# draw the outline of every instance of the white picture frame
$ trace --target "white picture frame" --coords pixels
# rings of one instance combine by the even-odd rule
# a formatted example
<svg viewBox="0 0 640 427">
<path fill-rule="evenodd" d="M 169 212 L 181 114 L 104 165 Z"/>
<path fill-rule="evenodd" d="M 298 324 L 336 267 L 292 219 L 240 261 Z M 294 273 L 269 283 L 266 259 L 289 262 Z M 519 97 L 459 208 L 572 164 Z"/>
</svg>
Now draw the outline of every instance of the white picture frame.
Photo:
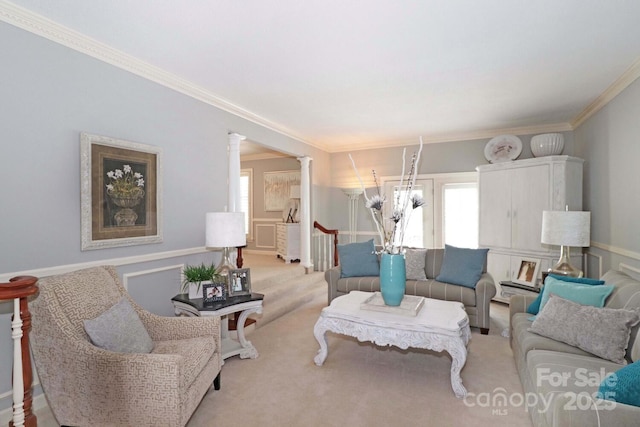
<svg viewBox="0 0 640 427">
<path fill-rule="evenodd" d="M 540 259 L 532 258 L 520 258 L 518 265 L 517 263 L 518 268 L 516 272 L 515 270 L 514 278 L 511 280 L 515 283 L 535 288 L 537 285 L 538 273 L 539 275 L 541 261 Z"/>
<path fill-rule="evenodd" d="M 282 171 L 264 172 L 263 176 L 264 184 L 264 201 L 265 211 L 270 212 L 282 212 L 290 198 L 290 190 L 292 185 L 300 185 L 301 175 L 300 171 L 291 170 L 289 171 Z"/>
<path fill-rule="evenodd" d="M 80 180 L 81 194 L 81 251 L 136 245 L 159 243 L 163 242 L 162 181 L 163 170 L 162 163 L 162 148 L 83 132 L 80 136 L 81 172 Z M 129 211 L 136 210 L 135 217 L 130 216 L 123 221 L 121 215 L 118 223 L 114 219 L 117 213 L 122 209 L 121 205 L 115 206 L 107 192 L 107 186 L 110 182 L 109 174 L 118 169 L 122 171 L 129 167 L 132 172 L 142 172 L 144 194 L 137 206 L 129 206 Z"/>
</svg>

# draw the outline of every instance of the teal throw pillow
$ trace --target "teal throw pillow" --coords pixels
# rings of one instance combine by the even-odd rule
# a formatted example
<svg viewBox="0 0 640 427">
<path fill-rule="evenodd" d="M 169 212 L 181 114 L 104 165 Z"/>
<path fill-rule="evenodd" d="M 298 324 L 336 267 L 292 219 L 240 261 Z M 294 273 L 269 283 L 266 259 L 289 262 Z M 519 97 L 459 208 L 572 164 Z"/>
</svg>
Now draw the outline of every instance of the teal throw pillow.
<svg viewBox="0 0 640 427">
<path fill-rule="evenodd" d="M 471 288 L 475 287 L 482 274 L 486 260 L 488 249 L 480 249 L 460 248 L 448 245 L 445 245 L 445 249 L 442 266 L 439 274 L 435 279 L 440 282 L 455 284 Z"/>
<path fill-rule="evenodd" d="M 375 253 L 373 238 L 366 242 L 352 243 L 337 246 L 342 278 L 349 277 L 379 276 L 379 264 L 377 255 Z"/>
<path fill-rule="evenodd" d="M 608 285 L 600 285 L 596 286 L 567 282 L 555 279 L 551 277 L 547 277 L 545 284 L 541 293 L 542 294 L 540 306 L 540 311 L 542 311 L 552 293 L 560 297 L 577 303 L 583 305 L 598 307 L 604 307 L 606 299 L 614 290 L 614 286 Z"/>
<path fill-rule="evenodd" d="M 603 399 L 640 407 L 640 361 L 636 361 L 605 377 L 599 387 L 598 394 L 601 399 Z"/>
<path fill-rule="evenodd" d="M 596 279 L 584 278 L 577 278 L 552 274 L 550 274 L 546 277 L 548 278 L 550 277 L 554 279 L 563 281 L 587 285 L 601 285 L 605 284 L 605 281 Z M 543 292 L 540 292 L 535 300 L 529 305 L 527 309 L 527 313 L 534 315 L 538 314 L 542 300 Z"/>
<path fill-rule="evenodd" d="M 579 278 L 567 276 L 558 275 L 554 274 L 549 274 L 548 277 L 567 282 L 589 285 L 601 285 L 605 284 L 605 281 L 597 279 L 585 278 Z"/>
</svg>

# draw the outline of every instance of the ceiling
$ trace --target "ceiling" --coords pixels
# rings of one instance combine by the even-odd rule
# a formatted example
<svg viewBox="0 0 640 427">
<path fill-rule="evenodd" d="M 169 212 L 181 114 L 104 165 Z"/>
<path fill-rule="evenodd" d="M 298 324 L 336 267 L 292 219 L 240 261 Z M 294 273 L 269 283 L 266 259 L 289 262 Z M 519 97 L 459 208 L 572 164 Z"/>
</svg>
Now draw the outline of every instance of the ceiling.
<svg viewBox="0 0 640 427">
<path fill-rule="evenodd" d="M 110 0 L 106 1 L 66 0 L 0 0 L 0 6 L 33 12 L 76 32 L 65 37 L 89 37 L 104 50 L 113 50 L 136 60 L 163 78 L 215 105 L 329 152 L 415 143 L 420 135 L 428 142 L 486 138 L 503 133 L 536 133 L 571 130 L 608 97 L 615 96 L 615 88 L 636 78 L 640 67 L 640 1 L 563 0 L 349 0 L 179 0 Z"/>
</svg>

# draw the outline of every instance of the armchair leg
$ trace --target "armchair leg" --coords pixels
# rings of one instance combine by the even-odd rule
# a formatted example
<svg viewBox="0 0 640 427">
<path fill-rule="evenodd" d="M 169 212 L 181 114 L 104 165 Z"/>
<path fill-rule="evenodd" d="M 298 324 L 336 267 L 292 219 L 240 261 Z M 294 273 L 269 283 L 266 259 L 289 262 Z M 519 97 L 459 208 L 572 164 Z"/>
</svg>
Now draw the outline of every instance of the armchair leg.
<svg viewBox="0 0 640 427">
<path fill-rule="evenodd" d="M 214 388 L 214 390 L 220 390 L 221 384 L 221 373 L 218 373 L 218 374 L 214 380 L 213 382 Z"/>
<path fill-rule="evenodd" d="M 489 331 L 489 328 L 480 328 L 481 334 L 484 335 L 488 335 Z"/>
</svg>

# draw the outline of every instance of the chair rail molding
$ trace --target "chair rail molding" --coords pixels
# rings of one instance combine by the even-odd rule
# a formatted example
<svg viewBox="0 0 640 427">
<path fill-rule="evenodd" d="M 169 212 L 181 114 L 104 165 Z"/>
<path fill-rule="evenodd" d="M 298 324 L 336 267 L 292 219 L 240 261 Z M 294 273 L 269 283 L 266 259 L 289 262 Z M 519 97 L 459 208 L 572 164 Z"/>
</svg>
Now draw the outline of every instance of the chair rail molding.
<svg viewBox="0 0 640 427">
<path fill-rule="evenodd" d="M 204 247 L 191 248 L 172 251 L 160 252 L 142 255 L 128 257 L 107 259 L 82 263 L 62 265 L 22 271 L 18 272 L 4 273 L 0 274 L 0 281 L 8 281 L 11 277 L 25 275 L 32 275 L 40 278 L 55 275 L 62 274 L 81 269 L 103 265 L 108 265 L 121 266 L 173 258 L 211 252 Z"/>
<path fill-rule="evenodd" d="M 590 246 L 619 255 L 625 256 L 625 257 L 640 261 L 640 253 L 622 248 L 612 245 L 591 241 Z"/>
</svg>

